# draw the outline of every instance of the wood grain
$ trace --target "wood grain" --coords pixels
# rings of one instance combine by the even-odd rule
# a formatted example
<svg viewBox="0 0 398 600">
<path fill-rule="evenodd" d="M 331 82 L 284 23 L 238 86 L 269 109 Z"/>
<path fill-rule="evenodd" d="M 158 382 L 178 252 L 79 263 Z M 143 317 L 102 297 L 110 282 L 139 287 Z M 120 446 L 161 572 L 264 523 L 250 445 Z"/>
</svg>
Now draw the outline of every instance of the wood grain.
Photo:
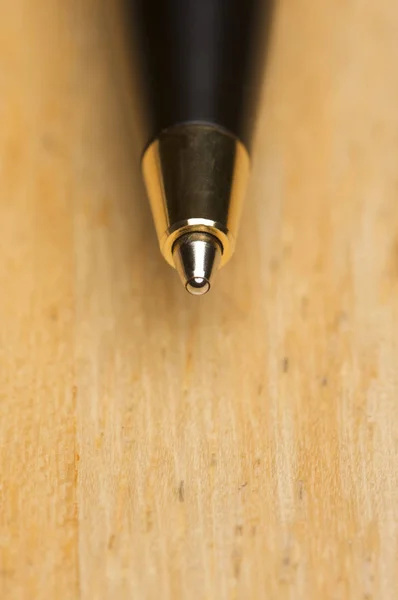
<svg viewBox="0 0 398 600">
<path fill-rule="evenodd" d="M 184 293 L 175 273 L 161 260 L 137 166 L 139 148 L 128 124 L 126 96 L 110 41 L 109 14 L 117 9 L 95 0 L 0 0 L 0 485 L 0 593 L 2 599 L 198 599 L 395 599 L 398 595 L 398 9 L 396 1 L 283 0 L 279 1 L 255 147 L 253 172 L 236 255 L 209 296 L 199 300 Z"/>
</svg>

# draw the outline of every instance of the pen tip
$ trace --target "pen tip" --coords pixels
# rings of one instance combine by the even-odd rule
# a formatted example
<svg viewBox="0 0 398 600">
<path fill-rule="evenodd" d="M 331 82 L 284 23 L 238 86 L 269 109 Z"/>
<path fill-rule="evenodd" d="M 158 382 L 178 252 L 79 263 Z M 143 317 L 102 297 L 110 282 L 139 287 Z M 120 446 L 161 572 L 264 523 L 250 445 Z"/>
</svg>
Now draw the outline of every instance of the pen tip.
<svg viewBox="0 0 398 600">
<path fill-rule="evenodd" d="M 186 289 L 190 294 L 198 296 L 206 294 L 210 290 L 214 274 L 218 269 L 221 258 L 221 246 L 216 238 L 210 234 L 204 233 L 190 233 L 182 236 L 176 241 L 173 254 L 175 265 L 178 272 Z"/>
<path fill-rule="evenodd" d="M 202 277 L 194 277 L 186 283 L 186 289 L 190 294 L 195 295 L 203 295 L 207 293 L 210 289 L 210 283 L 206 278 Z"/>
</svg>

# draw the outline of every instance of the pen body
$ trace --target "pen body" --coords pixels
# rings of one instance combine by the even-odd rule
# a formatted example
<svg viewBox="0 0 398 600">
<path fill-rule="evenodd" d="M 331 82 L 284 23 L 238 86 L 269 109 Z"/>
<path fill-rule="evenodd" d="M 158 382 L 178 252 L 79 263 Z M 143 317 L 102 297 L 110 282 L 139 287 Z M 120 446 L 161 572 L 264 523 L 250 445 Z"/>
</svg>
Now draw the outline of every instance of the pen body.
<svg viewBox="0 0 398 600">
<path fill-rule="evenodd" d="M 250 146 L 258 96 L 262 79 L 262 65 L 272 9 L 271 0 L 129 0 L 131 5 L 130 18 L 134 20 L 137 31 L 141 57 L 142 89 L 146 99 L 148 129 L 147 133 L 148 141 L 155 138 L 163 130 L 179 123 L 204 122 L 215 124 L 226 129 L 242 141 L 246 147 Z"/>
<path fill-rule="evenodd" d="M 161 251 L 169 264 L 177 268 L 185 282 L 200 279 L 209 290 L 211 270 L 228 261 L 234 250 L 249 171 L 249 156 L 258 98 L 263 78 L 263 67 L 272 16 L 273 0 L 124 0 L 129 28 L 134 36 L 140 76 L 136 83 L 142 100 L 142 121 L 144 125 L 144 149 L 142 161 L 142 171 L 151 206 Z M 191 275 L 201 269 L 187 266 L 197 265 L 201 260 L 207 263 L 201 276 Z"/>
</svg>

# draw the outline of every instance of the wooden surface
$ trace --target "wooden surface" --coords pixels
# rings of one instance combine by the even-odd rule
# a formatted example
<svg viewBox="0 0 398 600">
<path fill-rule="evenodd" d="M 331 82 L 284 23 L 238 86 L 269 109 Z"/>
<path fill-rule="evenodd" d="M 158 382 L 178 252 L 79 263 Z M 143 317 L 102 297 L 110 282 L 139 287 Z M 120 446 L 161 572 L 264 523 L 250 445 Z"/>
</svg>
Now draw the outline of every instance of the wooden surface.
<svg viewBox="0 0 398 600">
<path fill-rule="evenodd" d="M 0 595 L 2 600 L 247 599 L 396 599 L 398 594 L 398 11 L 397 1 L 280 0 L 255 146 L 254 167 L 236 255 L 207 298 L 190 298 L 181 288 L 176 274 L 161 260 L 137 167 L 139 149 L 129 127 L 124 92 L 109 41 L 109 15 L 114 5 L 93 0 L 0 0 L 0 549 Z"/>
</svg>

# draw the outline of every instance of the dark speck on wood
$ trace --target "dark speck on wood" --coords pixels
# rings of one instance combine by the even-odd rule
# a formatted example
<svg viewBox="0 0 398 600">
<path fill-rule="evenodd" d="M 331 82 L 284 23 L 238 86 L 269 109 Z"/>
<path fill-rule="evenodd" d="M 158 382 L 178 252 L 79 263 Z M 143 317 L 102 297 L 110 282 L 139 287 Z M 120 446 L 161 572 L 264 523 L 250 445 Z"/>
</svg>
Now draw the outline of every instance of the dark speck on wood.
<svg viewBox="0 0 398 600">
<path fill-rule="evenodd" d="M 182 479 L 179 486 L 178 495 L 179 493 L 179 501 L 183 503 L 185 500 L 185 487 L 184 482 Z"/>
<path fill-rule="evenodd" d="M 304 500 L 303 499 L 304 493 L 304 482 L 300 480 L 298 482 L 298 496 L 300 501 Z"/>
</svg>

